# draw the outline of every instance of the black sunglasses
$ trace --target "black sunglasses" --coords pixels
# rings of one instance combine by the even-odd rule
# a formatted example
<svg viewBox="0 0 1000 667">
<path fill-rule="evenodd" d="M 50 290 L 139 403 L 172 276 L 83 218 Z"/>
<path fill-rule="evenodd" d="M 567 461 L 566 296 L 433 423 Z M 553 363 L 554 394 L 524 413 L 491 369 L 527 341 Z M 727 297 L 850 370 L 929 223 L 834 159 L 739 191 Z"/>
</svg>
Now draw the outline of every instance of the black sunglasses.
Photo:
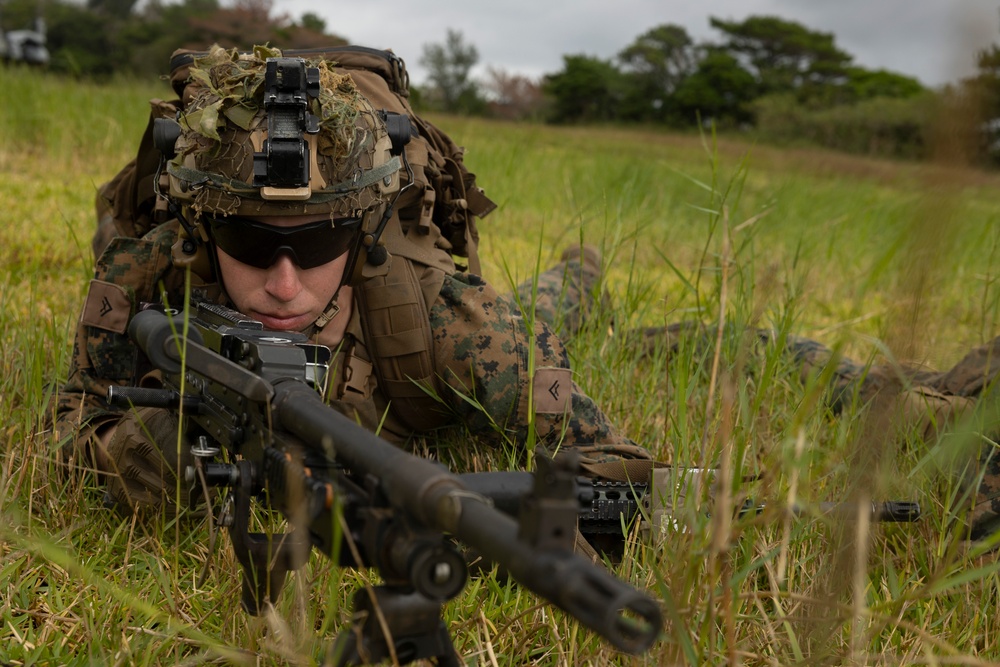
<svg viewBox="0 0 1000 667">
<path fill-rule="evenodd" d="M 291 227 L 278 227 L 242 217 L 231 216 L 225 217 L 205 216 L 217 247 L 241 263 L 257 268 L 266 269 L 273 265 L 281 253 L 287 253 L 300 269 L 311 269 L 327 263 L 339 257 L 349 250 L 361 225 L 361 220 L 352 218 L 313 222 Z"/>
</svg>

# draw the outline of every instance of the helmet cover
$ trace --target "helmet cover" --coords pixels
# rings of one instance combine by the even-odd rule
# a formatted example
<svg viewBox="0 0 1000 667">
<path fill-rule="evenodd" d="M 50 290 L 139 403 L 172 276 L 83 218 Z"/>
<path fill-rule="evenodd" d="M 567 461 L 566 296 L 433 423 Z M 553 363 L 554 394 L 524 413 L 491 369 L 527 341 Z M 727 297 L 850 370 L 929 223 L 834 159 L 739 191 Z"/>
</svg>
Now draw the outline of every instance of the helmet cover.
<svg viewBox="0 0 1000 667">
<path fill-rule="evenodd" d="M 189 100 L 177 118 L 182 130 L 175 144 L 176 156 L 167 164 L 170 197 L 198 211 L 227 216 L 310 215 L 328 213 L 333 218 L 362 218 L 365 229 L 376 220 L 399 187 L 400 158 L 390 155 L 391 143 L 384 121 L 359 90 L 350 75 L 334 70 L 334 63 L 325 60 L 301 61 L 319 85 L 294 99 L 305 108 L 303 126 L 290 133 L 299 139 L 307 178 L 295 183 L 279 182 L 261 164 L 270 164 L 267 154 L 269 128 L 276 128 L 272 89 L 275 76 L 268 77 L 269 60 L 282 58 L 279 49 L 257 46 L 248 54 L 215 46 L 203 57 L 195 59 L 190 71 Z"/>
</svg>

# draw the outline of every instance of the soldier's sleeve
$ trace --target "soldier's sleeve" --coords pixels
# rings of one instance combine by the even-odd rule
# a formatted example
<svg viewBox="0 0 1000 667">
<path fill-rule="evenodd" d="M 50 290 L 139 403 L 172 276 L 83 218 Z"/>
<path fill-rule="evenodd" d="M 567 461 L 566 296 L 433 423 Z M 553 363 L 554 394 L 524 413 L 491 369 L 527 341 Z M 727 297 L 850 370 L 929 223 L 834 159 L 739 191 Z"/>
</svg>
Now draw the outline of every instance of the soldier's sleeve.
<svg viewBox="0 0 1000 667">
<path fill-rule="evenodd" d="M 594 402 L 574 381 L 565 349 L 547 325 L 538 320 L 530 333 L 525 319 L 512 301 L 500 295 L 479 277 L 471 274 L 456 274 L 446 278 L 439 296 L 430 311 L 435 358 L 446 396 L 442 397 L 472 433 L 524 444 L 528 435 L 529 421 L 533 418 L 536 437 L 550 451 L 573 447 L 591 461 L 650 458 L 649 453 L 621 434 Z"/>
<path fill-rule="evenodd" d="M 128 325 L 139 303 L 159 301 L 161 287 L 176 292 L 178 279 L 169 277 L 171 236 L 169 230 L 156 230 L 142 239 L 119 237 L 113 239 L 98 259 L 76 327 L 72 357 L 66 381 L 55 397 L 49 413 L 61 457 L 67 462 L 75 455 L 89 461 L 89 443 L 96 430 L 119 421 L 122 413 L 107 406 L 105 400 L 109 385 L 132 382 L 138 352 L 126 333 Z"/>
<path fill-rule="evenodd" d="M 601 254 L 592 246 L 571 246 L 562 253 L 559 263 L 540 274 L 533 280 L 529 279 L 517 286 L 516 291 L 520 303 L 525 306 L 532 303 L 535 318 L 543 321 L 565 342 L 570 342 L 582 328 L 585 319 L 592 322 L 595 315 L 606 317 L 609 325 L 611 298 L 602 281 Z"/>
</svg>

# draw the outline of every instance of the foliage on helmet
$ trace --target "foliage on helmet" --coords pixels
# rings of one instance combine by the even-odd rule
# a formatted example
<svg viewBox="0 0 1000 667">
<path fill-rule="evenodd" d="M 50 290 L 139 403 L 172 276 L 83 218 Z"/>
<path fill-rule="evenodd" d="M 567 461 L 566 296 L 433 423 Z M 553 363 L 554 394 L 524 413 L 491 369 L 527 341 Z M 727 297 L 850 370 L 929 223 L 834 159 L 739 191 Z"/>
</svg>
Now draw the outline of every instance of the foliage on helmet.
<svg viewBox="0 0 1000 667">
<path fill-rule="evenodd" d="M 319 68 L 319 95 L 308 102 L 310 112 L 319 119 L 319 133 L 305 136 L 309 144 L 311 162 L 308 198 L 292 201 L 268 199 L 253 182 L 253 155 L 260 151 L 267 132 L 267 114 L 264 107 L 266 60 L 281 56 L 280 50 L 257 45 L 250 54 L 215 46 L 205 56 L 196 59 L 190 71 L 190 98 L 178 120 L 183 131 L 176 145 L 177 155 L 167 168 L 171 178 L 170 195 L 187 203 L 195 209 L 230 215 L 280 215 L 328 212 L 335 216 L 353 217 L 383 205 L 399 187 L 399 159 L 390 156 L 391 143 L 382 120 L 348 74 L 334 70 L 334 63 L 324 60 L 307 61 L 306 66 Z"/>
</svg>

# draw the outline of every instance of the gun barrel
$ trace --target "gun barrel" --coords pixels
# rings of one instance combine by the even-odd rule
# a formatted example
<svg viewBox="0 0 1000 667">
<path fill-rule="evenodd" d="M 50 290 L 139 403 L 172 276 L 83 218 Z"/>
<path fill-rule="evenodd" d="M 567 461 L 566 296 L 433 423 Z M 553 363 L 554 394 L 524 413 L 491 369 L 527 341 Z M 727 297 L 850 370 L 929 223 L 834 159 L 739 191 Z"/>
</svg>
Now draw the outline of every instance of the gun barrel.
<svg viewBox="0 0 1000 667">
<path fill-rule="evenodd" d="M 607 571 L 572 552 L 536 550 L 518 536 L 518 522 L 473 497 L 461 497 L 461 519 L 455 535 L 484 555 L 490 557 L 522 584 L 537 594 L 547 599 L 605 638 L 620 650 L 636 654 L 648 649 L 655 640 L 662 625 L 661 609 L 653 599 L 614 577 Z"/>
<path fill-rule="evenodd" d="M 379 438 L 325 405 L 319 395 L 302 382 L 280 381 L 275 383 L 274 413 L 280 426 L 304 442 L 319 443 L 356 474 L 371 474 L 379 479 L 393 507 L 409 513 L 426 526 L 449 533 L 505 569 L 521 584 L 569 613 L 624 652 L 639 653 L 650 647 L 662 627 L 662 611 L 652 598 L 615 578 L 610 573 L 571 551 L 538 549 L 519 538 L 518 523 L 489 505 L 485 498 L 468 490 L 458 478 L 437 463 L 416 457 Z"/>
<path fill-rule="evenodd" d="M 922 514 L 918 502 L 904 501 L 887 501 L 885 502 L 871 502 L 870 520 L 877 522 L 896 523 L 916 522 Z M 855 503 L 842 502 L 838 503 L 820 503 L 820 511 L 824 514 L 828 514 L 839 518 L 850 519 L 858 517 L 859 506 Z"/>
</svg>

